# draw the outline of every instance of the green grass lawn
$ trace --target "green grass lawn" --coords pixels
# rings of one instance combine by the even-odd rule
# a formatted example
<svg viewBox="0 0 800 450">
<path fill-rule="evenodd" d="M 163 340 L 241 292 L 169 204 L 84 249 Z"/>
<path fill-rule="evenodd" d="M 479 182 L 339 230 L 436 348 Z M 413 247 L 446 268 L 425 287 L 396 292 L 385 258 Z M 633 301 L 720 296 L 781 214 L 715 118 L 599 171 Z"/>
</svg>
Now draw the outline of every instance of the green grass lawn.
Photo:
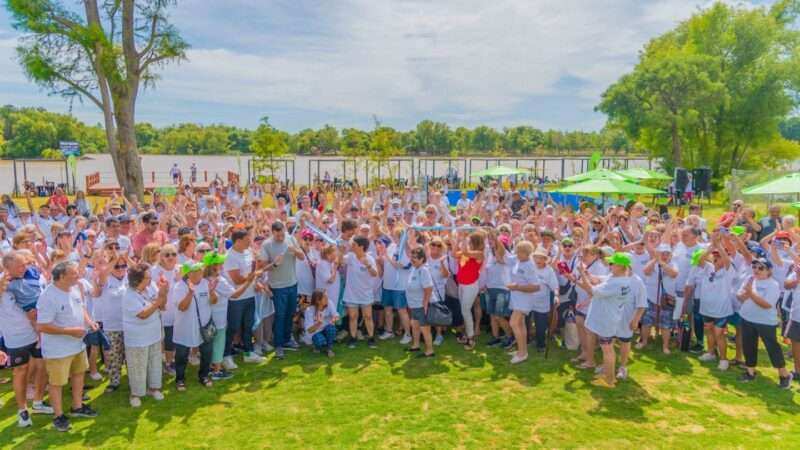
<svg viewBox="0 0 800 450">
<path fill-rule="evenodd" d="M 547 361 L 538 353 L 520 366 L 511 366 L 503 350 L 481 347 L 469 353 L 449 340 L 432 360 L 410 357 L 397 342 L 381 343 L 378 350 L 369 350 L 362 342 L 356 351 L 339 346 L 333 361 L 304 349 L 281 362 L 272 358 L 258 366 L 241 366 L 232 380 L 217 382 L 211 390 L 200 387 L 191 375 L 187 393 L 176 393 L 172 379 L 167 379 L 166 400 L 158 403 L 147 397 L 139 410 L 128 407 L 127 386 L 114 394 L 102 394 L 103 383 L 90 391 L 92 403 L 101 414 L 95 419 L 75 419 L 70 433 L 54 432 L 47 416 L 34 416 L 34 428 L 17 429 L 10 384 L 0 386 L 0 398 L 7 404 L 0 409 L 0 446 L 35 449 L 52 447 L 161 448 L 205 447 L 210 448 L 492 448 L 551 447 L 648 448 L 660 447 L 709 448 L 729 447 L 788 448 L 800 446 L 800 398 L 796 382 L 791 392 L 779 390 L 765 354 L 760 355 L 760 378 L 748 385 L 736 381 L 740 369 L 718 372 L 713 364 L 700 364 L 694 355 L 676 352 L 666 357 L 652 347 L 634 354 L 628 379 L 613 390 L 592 385 L 593 374 L 577 370 L 568 362 L 573 353 L 556 349 Z"/>
</svg>

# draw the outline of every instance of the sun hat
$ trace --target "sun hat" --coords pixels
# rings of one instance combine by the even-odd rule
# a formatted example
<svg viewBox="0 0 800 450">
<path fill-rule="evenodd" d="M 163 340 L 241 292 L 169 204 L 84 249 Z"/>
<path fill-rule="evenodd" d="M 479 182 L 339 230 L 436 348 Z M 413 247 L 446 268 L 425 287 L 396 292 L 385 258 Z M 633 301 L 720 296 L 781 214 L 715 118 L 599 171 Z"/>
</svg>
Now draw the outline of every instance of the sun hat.
<svg viewBox="0 0 800 450">
<path fill-rule="evenodd" d="M 542 247 L 538 246 L 533 253 L 534 257 L 538 256 L 546 258 L 550 256 L 546 250 Z"/>
<path fill-rule="evenodd" d="M 657 246 L 657 252 L 672 252 L 672 249 L 669 244 L 663 243 Z"/>
<path fill-rule="evenodd" d="M 745 233 L 747 229 L 743 226 L 737 225 L 730 228 L 731 235 L 732 234 L 736 236 L 739 236 Z"/>
<path fill-rule="evenodd" d="M 602 254 L 607 257 L 614 255 L 615 251 L 612 247 L 608 246 L 602 246 L 600 249 Z"/>
</svg>

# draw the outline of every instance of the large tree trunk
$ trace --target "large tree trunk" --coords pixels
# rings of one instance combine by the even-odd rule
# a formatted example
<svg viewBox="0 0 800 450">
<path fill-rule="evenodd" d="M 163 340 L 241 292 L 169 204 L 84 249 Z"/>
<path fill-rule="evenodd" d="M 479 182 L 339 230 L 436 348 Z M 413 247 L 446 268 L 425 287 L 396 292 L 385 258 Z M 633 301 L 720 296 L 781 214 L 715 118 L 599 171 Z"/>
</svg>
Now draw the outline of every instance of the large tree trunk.
<svg viewBox="0 0 800 450">
<path fill-rule="evenodd" d="M 144 198 L 144 189 L 141 162 L 138 155 L 135 132 L 135 125 L 132 105 L 132 101 L 126 98 L 117 98 L 116 105 L 116 123 L 117 129 L 116 138 L 119 146 L 117 154 L 112 156 L 120 185 L 125 191 L 125 195 L 129 201 L 133 201 L 135 196 L 141 202 Z"/>
</svg>

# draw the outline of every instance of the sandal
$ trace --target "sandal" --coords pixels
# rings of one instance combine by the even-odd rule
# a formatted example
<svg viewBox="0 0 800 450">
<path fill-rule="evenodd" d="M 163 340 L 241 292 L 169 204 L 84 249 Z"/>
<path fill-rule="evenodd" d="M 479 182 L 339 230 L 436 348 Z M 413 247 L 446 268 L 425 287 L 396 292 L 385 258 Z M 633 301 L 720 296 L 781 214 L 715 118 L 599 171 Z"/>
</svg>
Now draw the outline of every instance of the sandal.
<svg viewBox="0 0 800 450">
<path fill-rule="evenodd" d="M 209 388 L 213 386 L 213 382 L 208 378 L 201 378 L 200 380 L 200 384 L 207 388 Z"/>
<path fill-rule="evenodd" d="M 594 369 L 598 366 L 592 365 L 588 364 L 590 363 L 585 362 L 577 366 L 580 369 Z"/>
<path fill-rule="evenodd" d="M 419 347 L 415 348 L 409 347 L 404 350 L 407 352 L 417 352 L 421 350 Z"/>
<path fill-rule="evenodd" d="M 473 338 L 468 338 L 470 339 L 467 339 L 465 345 L 464 343 L 464 348 L 467 350 L 473 350 L 475 347 L 475 341 Z"/>
<path fill-rule="evenodd" d="M 177 381 L 176 383 L 176 387 L 177 391 L 182 392 L 186 391 L 186 385 L 184 381 Z"/>
<path fill-rule="evenodd" d="M 424 353 L 421 353 L 417 355 L 415 355 L 419 358 L 430 358 L 435 357 L 435 352 L 433 353 L 428 354 Z"/>
</svg>

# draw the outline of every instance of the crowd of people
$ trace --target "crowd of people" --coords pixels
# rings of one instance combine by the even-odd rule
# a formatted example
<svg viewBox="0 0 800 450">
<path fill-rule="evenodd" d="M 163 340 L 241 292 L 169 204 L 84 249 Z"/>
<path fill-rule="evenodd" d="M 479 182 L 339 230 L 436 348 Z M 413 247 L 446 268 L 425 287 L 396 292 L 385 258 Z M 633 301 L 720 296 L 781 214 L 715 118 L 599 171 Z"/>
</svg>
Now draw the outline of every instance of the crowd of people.
<svg viewBox="0 0 800 450">
<path fill-rule="evenodd" d="M 71 200 L 59 190 L 36 209 L 29 196 L 23 207 L 4 196 L 0 205 L 0 249 L 3 273 L 0 279 L 0 364 L 8 367 L 18 408 L 18 426 L 31 426 L 31 414 L 52 414 L 55 430 L 68 431 L 70 417 L 91 417 L 97 414 L 86 402 L 84 379 L 107 380 L 106 394 L 125 390 L 130 407 L 140 407 L 144 399 L 162 400 L 165 380 L 173 380 L 177 392 L 188 390 L 187 366 L 196 366 L 200 388 L 234 377 L 238 364 L 260 364 L 271 351 L 280 360 L 305 346 L 330 359 L 343 347 L 402 345 L 419 358 L 434 358 L 441 343 L 449 339 L 473 352 L 482 333 L 490 334 L 481 344 L 508 353 L 510 365 L 525 363 L 531 351 L 545 354 L 554 342 L 574 352 L 573 364 L 598 375 L 597 383 L 610 387 L 627 378 L 631 351 L 655 343 L 665 355 L 678 350 L 697 352 L 701 362 L 715 362 L 721 372 L 738 365 L 743 383 L 757 376 L 759 340 L 765 345 L 780 388 L 789 389 L 800 368 L 800 305 L 791 301 L 800 288 L 799 236 L 794 218 L 773 207 L 762 221 L 739 200 L 715 224 L 708 224 L 695 204 L 686 217 L 670 216 L 636 201 L 601 209 L 588 202 L 575 211 L 492 181 L 471 197 L 465 192 L 451 205 L 446 188 L 421 190 L 414 187 L 332 190 L 324 185 L 294 193 L 285 187 L 212 185 L 208 193 L 182 188 L 171 199 L 154 194 L 149 201 L 117 196 L 90 204 L 81 193 Z M 782 341 L 790 342 L 795 370 L 787 369 Z M 72 396 L 65 400 L 61 390 L 68 385 Z M 127 374 L 128 388 L 122 386 L 123 367 Z"/>
</svg>

